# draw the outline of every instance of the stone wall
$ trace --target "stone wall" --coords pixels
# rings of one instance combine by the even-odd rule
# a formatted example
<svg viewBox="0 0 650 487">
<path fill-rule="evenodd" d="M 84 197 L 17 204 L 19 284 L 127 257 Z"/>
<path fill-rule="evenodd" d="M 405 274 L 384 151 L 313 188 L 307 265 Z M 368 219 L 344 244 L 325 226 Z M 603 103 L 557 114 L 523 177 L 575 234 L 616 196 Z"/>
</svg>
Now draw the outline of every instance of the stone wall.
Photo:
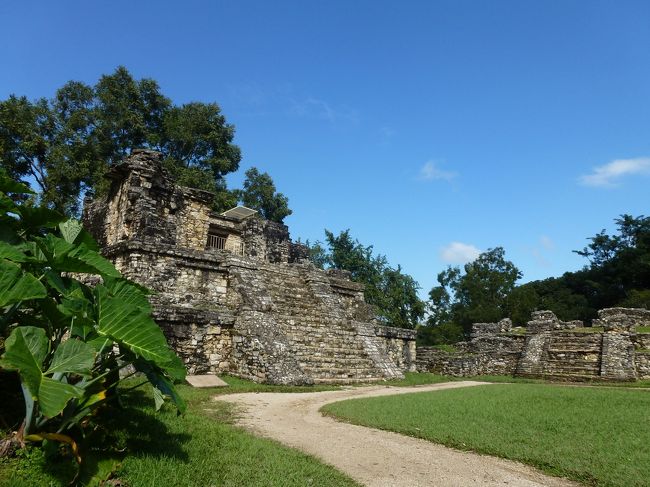
<svg viewBox="0 0 650 487">
<path fill-rule="evenodd" d="M 415 332 L 383 326 L 375 318 L 374 312 L 364 301 L 362 285 L 352 282 L 344 271 L 321 271 L 305 261 L 305 247 L 291 243 L 287 227 L 255 216 L 239 220 L 212 213 L 208 205 L 211 200 L 209 193 L 176 187 L 162 167 L 159 155 L 151 151 L 134 151 L 133 155 L 111 172 L 112 184 L 108 197 L 85 204 L 84 218 L 86 225 L 102 244 L 103 252 L 125 276 L 155 291 L 151 299 L 155 317 L 173 347 L 183 359 L 190 373 L 227 373 L 262 382 L 281 384 L 308 384 L 316 382 L 342 383 L 400 378 L 404 371 L 415 370 Z M 244 255 L 215 248 L 207 248 L 208 234 L 216 232 L 244 241 Z"/>
<path fill-rule="evenodd" d="M 637 326 L 647 326 L 650 311 L 637 309 L 613 308 L 601 310 L 593 326 L 603 327 L 604 332 L 586 330 L 579 321 L 562 322 L 550 311 L 535 312 L 527 326 L 525 335 L 513 335 L 509 319 L 496 323 L 478 323 L 473 326 L 470 341 L 457 344 L 457 352 L 446 352 L 433 347 L 417 347 L 417 370 L 457 376 L 465 376 L 498 374 L 573 380 L 586 380 L 599 379 L 625 381 L 650 377 L 650 334 L 639 334 L 635 333 Z"/>
</svg>

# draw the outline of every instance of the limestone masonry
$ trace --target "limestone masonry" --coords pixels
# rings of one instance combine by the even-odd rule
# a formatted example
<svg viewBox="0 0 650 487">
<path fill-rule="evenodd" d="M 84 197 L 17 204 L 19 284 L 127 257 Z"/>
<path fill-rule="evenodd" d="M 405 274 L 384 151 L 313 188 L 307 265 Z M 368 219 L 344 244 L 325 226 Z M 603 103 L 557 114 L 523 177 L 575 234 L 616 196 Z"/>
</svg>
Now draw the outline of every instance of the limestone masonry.
<svg viewBox="0 0 650 487">
<path fill-rule="evenodd" d="M 446 352 L 433 347 L 418 347 L 417 370 L 459 376 L 467 376 L 491 374 L 498 375 L 512 375 L 571 380 L 603 379 L 624 381 L 650 378 L 650 333 L 637 333 L 637 327 L 650 327 L 650 310 L 640 309 L 611 308 L 599 310 L 599 316 L 592 324 L 592 329 L 584 328 L 581 321 L 562 322 L 550 311 L 534 312 L 524 334 L 516 333 L 509 318 L 496 323 L 478 323 L 473 325 L 470 341 L 457 344 L 457 352 Z"/>
<path fill-rule="evenodd" d="M 155 317 L 173 347 L 185 362 L 191 374 L 226 373 L 262 382 L 278 384 L 307 384 L 317 382 L 350 382 L 400 378 L 406 370 L 415 370 L 415 332 L 381 325 L 364 299 L 362 285 L 352 282 L 344 271 L 321 271 L 307 261 L 305 248 L 290 241 L 287 226 L 261 219 L 255 212 L 240 208 L 216 215 L 210 208 L 212 193 L 176 186 L 163 167 L 160 153 L 148 150 L 134 150 L 130 156 L 110 171 L 111 187 L 106 197 L 86 202 L 83 219 L 85 224 L 100 244 L 104 253 L 125 276 L 155 291 L 151 298 Z"/>
</svg>

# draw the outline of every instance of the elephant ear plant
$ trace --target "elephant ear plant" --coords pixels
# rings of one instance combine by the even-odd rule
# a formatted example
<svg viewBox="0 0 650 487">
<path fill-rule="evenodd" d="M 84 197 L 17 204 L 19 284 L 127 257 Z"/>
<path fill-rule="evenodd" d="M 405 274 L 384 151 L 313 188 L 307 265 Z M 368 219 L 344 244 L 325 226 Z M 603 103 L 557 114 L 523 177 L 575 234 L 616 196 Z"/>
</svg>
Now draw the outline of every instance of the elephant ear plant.
<svg viewBox="0 0 650 487">
<path fill-rule="evenodd" d="M 80 464 L 79 445 L 102 416 L 94 414 L 99 406 L 119 407 L 119 401 L 109 401 L 115 394 L 120 378 L 120 369 L 131 366 L 128 370 L 142 372 L 152 385 L 157 409 L 169 397 L 181 413 L 186 407 L 172 384 L 185 378 L 186 368 L 168 345 L 163 334 L 152 318 L 146 290 L 122 277 L 112 264 L 100 255 L 96 244 L 80 223 L 49 209 L 28 204 L 26 196 L 31 192 L 27 187 L 10 179 L 0 169 L 0 354 L 0 368 L 18 373 L 25 407 L 25 418 L 12 441 L 22 446 L 27 442 L 59 442 L 68 444 Z"/>
</svg>

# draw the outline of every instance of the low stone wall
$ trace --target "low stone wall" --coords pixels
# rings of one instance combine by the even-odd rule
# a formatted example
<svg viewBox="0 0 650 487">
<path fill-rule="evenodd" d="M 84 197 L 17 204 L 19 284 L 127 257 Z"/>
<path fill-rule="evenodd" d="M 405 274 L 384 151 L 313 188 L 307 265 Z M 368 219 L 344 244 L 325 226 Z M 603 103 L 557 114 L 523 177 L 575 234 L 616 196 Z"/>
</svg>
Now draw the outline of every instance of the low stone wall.
<svg viewBox="0 0 650 487">
<path fill-rule="evenodd" d="M 423 372 L 430 372 L 438 374 L 462 377 L 485 375 L 514 375 L 520 353 L 514 352 L 475 353 L 457 352 L 448 352 L 432 347 L 417 347 L 417 370 Z"/>
<path fill-rule="evenodd" d="M 374 329 L 375 336 L 379 337 L 383 345 L 383 351 L 388 357 L 400 370 L 413 372 L 416 371 L 416 331 L 392 327 L 377 325 Z"/>
<path fill-rule="evenodd" d="M 642 352 L 637 352 L 635 356 L 636 373 L 638 379 L 650 379 L 650 351 L 644 351 Z"/>
<path fill-rule="evenodd" d="M 496 323 L 479 323 L 473 327 L 470 341 L 456 344 L 457 352 L 447 352 L 431 347 L 417 347 L 417 370 L 456 376 L 466 376 L 499 374 L 574 380 L 588 380 L 597 379 L 626 381 L 650 377 L 650 334 L 636 334 L 637 326 L 647 326 L 650 313 L 646 310 L 618 308 L 600 310 L 595 326 L 602 326 L 605 332 L 587 332 L 574 330 L 582 326 L 582 322 L 562 322 L 550 311 L 535 312 L 527 327 L 525 336 L 512 335 L 509 319 Z"/>
</svg>

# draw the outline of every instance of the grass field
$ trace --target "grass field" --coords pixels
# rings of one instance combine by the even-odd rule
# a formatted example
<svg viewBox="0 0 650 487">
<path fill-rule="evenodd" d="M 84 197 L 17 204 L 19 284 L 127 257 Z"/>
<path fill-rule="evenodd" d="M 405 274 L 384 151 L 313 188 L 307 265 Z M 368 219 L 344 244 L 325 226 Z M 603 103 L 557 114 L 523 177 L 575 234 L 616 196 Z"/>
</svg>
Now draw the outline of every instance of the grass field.
<svg viewBox="0 0 650 487">
<path fill-rule="evenodd" d="M 496 384 L 469 388 L 367 399 L 350 400 L 327 405 L 323 412 L 353 423 L 399 432 L 465 450 L 472 450 L 528 463 L 554 475 L 564 476 L 590 484 L 613 486 L 650 486 L 650 392 L 632 389 L 592 387 L 583 388 L 540 384 Z"/>
<path fill-rule="evenodd" d="M 128 393 L 124 398 L 125 404 L 134 408 L 111 417 L 109 427 L 110 433 L 101 446 L 112 445 L 115 453 L 100 452 L 99 468 L 110 463 L 110 457 L 121 457 L 117 477 L 130 487 L 189 486 L 303 486 L 307 485 L 348 486 L 358 485 L 336 470 L 319 462 L 313 458 L 272 441 L 258 438 L 232 425 L 234 413 L 228 405 L 210 400 L 216 394 L 263 391 L 298 392 L 332 389 L 332 387 L 289 387 L 265 386 L 233 378 L 225 378 L 232 386 L 220 389 L 193 389 L 188 386 L 179 386 L 180 392 L 188 402 L 188 410 L 184 416 L 178 416 L 173 408 L 165 407 L 159 414 L 154 411 L 150 390 L 144 387 Z M 74 464 L 68 459 L 55 457 L 46 463 L 40 450 L 32 449 L 18 458 L 0 460 L 0 487 L 66 486 L 74 474 Z M 116 451 L 126 447 L 124 454 Z"/>
</svg>

